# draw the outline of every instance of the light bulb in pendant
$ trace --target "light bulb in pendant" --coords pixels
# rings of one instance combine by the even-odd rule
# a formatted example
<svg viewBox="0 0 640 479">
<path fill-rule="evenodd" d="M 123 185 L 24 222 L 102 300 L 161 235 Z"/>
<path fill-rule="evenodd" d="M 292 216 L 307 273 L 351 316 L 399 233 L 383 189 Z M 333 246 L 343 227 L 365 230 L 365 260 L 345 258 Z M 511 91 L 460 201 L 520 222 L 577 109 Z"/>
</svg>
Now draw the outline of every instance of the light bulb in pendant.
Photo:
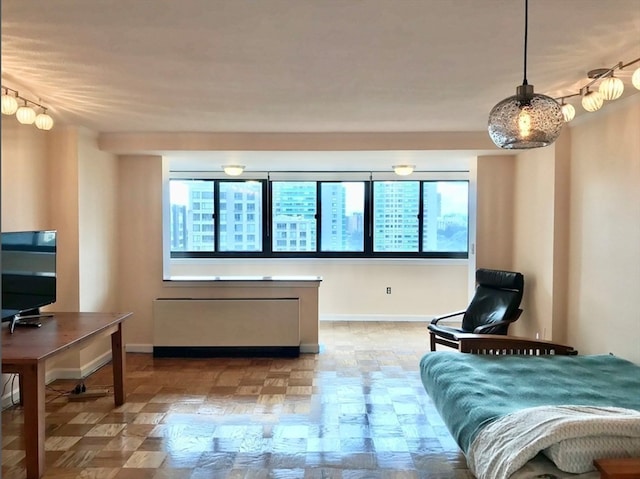
<svg viewBox="0 0 640 479">
<path fill-rule="evenodd" d="M 520 112 L 518 116 L 518 129 L 520 134 L 522 138 L 527 138 L 531 133 L 531 127 L 532 123 L 531 116 L 525 107 Z"/>
</svg>

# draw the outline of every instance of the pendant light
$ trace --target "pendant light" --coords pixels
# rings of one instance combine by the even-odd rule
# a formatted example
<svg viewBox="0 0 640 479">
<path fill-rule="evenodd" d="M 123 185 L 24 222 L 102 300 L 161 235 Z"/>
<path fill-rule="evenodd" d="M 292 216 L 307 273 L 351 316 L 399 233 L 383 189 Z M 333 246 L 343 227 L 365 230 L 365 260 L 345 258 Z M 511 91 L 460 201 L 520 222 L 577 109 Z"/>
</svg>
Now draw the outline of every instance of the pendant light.
<svg viewBox="0 0 640 479">
<path fill-rule="evenodd" d="M 563 115 L 560 106 L 555 99 L 545 95 L 534 93 L 533 85 L 529 85 L 527 81 L 527 50 L 528 28 L 528 0 L 525 0 L 524 66 L 523 84 L 517 87 L 516 94 L 503 100 L 493 107 L 489 115 L 488 126 L 489 136 L 498 147 L 506 149 L 527 149 L 547 146 L 553 143 L 559 135 L 564 123 Z"/>
</svg>

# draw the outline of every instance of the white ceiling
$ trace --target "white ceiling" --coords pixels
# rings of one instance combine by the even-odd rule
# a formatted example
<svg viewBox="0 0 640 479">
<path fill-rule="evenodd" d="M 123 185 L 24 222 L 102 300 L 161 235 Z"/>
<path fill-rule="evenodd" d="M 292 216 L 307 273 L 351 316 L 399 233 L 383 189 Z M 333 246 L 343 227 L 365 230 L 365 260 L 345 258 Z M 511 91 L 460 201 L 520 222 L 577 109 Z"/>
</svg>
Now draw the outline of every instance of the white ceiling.
<svg viewBox="0 0 640 479">
<path fill-rule="evenodd" d="M 2 85 L 13 87 L 29 98 L 41 98 L 58 124 L 81 125 L 98 132 L 454 132 L 486 130 L 487 114 L 495 103 L 514 93 L 523 76 L 524 0 L 21 0 L 2 0 Z M 536 91 L 556 97 L 575 92 L 588 81 L 586 71 L 640 58 L 640 0 L 530 0 L 529 11 L 528 79 Z M 628 79 L 639 63 L 618 73 L 627 82 L 626 95 L 634 92 Z"/>
</svg>

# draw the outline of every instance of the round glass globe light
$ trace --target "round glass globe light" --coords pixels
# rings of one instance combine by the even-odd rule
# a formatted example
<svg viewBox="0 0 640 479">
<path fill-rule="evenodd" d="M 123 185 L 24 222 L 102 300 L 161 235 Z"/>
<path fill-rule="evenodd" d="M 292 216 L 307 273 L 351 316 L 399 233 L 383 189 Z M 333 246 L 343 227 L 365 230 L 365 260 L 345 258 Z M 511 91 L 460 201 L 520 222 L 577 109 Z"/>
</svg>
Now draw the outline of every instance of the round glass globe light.
<svg viewBox="0 0 640 479">
<path fill-rule="evenodd" d="M 1 108 L 2 114 L 9 115 L 15 114 L 18 108 L 18 103 L 15 97 L 8 94 L 2 94 L 1 99 Z"/>
<path fill-rule="evenodd" d="M 36 114 L 34 110 L 30 107 L 25 105 L 18 108 L 16 113 L 16 117 L 19 122 L 23 124 L 33 124 L 36 118 Z"/>
<path fill-rule="evenodd" d="M 526 149 L 543 147 L 552 144 L 558 137 L 564 124 L 561 108 L 556 99 L 540 94 L 533 94 L 524 105 L 522 99 L 517 95 L 505 99 L 494 106 L 489 115 L 488 128 L 489 135 L 496 146 L 506 149 Z"/>
<path fill-rule="evenodd" d="M 51 116 L 45 113 L 41 113 L 36 116 L 35 121 L 35 125 L 38 129 L 45 130 L 50 130 L 53 126 L 54 122 Z"/>
<path fill-rule="evenodd" d="M 640 90 L 640 68 L 639 68 L 635 70 L 632 76 L 632 83 L 635 88 L 639 90 Z"/>
<path fill-rule="evenodd" d="M 624 91 L 624 84 L 621 79 L 612 76 L 604 79 L 600 84 L 598 91 L 604 100 L 614 100 L 620 98 Z"/>
<path fill-rule="evenodd" d="M 592 91 L 588 91 L 587 93 L 583 95 L 581 102 L 584 109 L 589 112 L 594 112 L 600 109 L 603 105 L 604 100 L 603 99 L 599 92 Z"/>
<path fill-rule="evenodd" d="M 576 111 L 572 104 L 561 104 L 561 108 L 563 117 L 565 123 L 570 122 L 575 116 Z"/>
</svg>

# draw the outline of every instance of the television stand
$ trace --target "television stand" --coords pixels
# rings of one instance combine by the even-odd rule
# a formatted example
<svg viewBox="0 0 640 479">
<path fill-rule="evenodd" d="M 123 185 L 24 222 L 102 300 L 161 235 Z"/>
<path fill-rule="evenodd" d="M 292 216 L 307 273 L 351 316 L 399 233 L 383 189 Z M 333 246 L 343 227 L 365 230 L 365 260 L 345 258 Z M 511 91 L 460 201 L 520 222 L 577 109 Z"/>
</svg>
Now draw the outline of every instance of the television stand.
<svg viewBox="0 0 640 479">
<path fill-rule="evenodd" d="M 10 333 L 13 334 L 15 327 L 33 327 L 38 328 L 42 326 L 42 323 L 38 319 L 42 318 L 53 317 L 53 314 L 41 314 L 29 315 L 21 316 L 20 314 L 16 314 L 11 321 L 10 328 Z"/>
</svg>

